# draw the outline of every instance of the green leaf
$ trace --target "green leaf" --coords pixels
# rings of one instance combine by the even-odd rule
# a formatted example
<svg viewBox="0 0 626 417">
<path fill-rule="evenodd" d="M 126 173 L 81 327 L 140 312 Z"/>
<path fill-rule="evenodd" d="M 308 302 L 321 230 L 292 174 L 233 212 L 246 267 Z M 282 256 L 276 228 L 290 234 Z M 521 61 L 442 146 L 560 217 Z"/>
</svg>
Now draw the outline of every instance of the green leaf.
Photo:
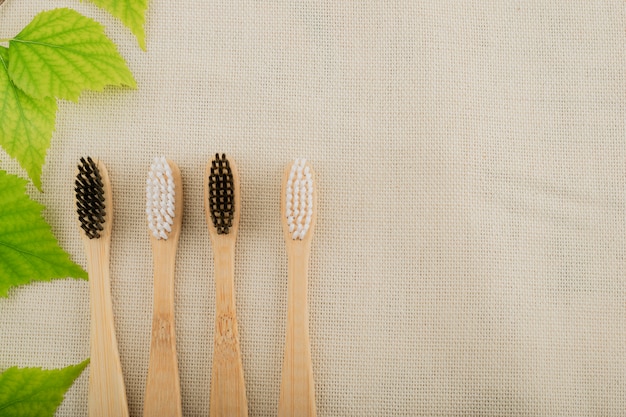
<svg viewBox="0 0 626 417">
<path fill-rule="evenodd" d="M 148 0 L 89 0 L 99 7 L 105 9 L 115 17 L 121 20 L 125 26 L 127 26 L 137 38 L 137 39 L 140 46 L 145 52 L 146 48 L 145 31 L 144 27 L 145 21 L 145 15 L 148 5 Z"/>
<path fill-rule="evenodd" d="M 42 167 L 45 161 L 46 154 L 54 128 L 57 106 L 55 98 L 47 98 L 40 100 L 29 97 L 16 87 L 10 79 L 7 71 L 8 61 L 8 49 L 0 46 L 0 121 L 0 144 L 9 155 L 16 159 L 27 172 L 34 184 L 41 190 L 41 179 Z"/>
<path fill-rule="evenodd" d="M 63 8 L 40 13 L 14 38 L 9 43 L 9 59 L 8 72 L 15 85 L 29 95 L 35 98 L 55 97 L 76 101 L 82 91 L 86 89 L 100 91 L 107 85 L 124 85 L 136 88 L 136 83 L 126 64 L 113 43 L 104 33 L 103 28 L 98 22 L 86 17 L 71 9 Z"/>
<path fill-rule="evenodd" d="M 79 364 L 60 369 L 50 370 L 43 370 L 39 368 L 23 368 L 11 367 L 0 374 L 0 414 L 4 417 L 53 417 L 57 408 L 63 400 L 65 393 L 89 363 L 89 358 Z"/>
<path fill-rule="evenodd" d="M 41 216 L 41 212 L 44 207 L 27 196 L 25 192 L 26 180 L 0 170 L 0 297 L 8 297 L 8 290 L 12 287 L 29 283 L 33 281 L 50 281 L 51 279 L 72 277 L 87 279 L 87 273 L 80 267 L 71 261 L 68 255 L 59 246 L 48 225 Z"/>
</svg>

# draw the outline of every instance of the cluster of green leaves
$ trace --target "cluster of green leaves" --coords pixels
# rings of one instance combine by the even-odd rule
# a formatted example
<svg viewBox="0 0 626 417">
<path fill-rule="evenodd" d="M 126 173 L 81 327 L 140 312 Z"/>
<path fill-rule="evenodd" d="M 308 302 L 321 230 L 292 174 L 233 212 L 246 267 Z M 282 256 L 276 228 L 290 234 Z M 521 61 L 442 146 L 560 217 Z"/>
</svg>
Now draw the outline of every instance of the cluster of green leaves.
<svg viewBox="0 0 626 417">
<path fill-rule="evenodd" d="M 136 88 L 136 83 L 125 62 L 99 23 L 70 9 L 63 8 L 39 13 L 16 37 L 0 40 L 0 43 L 8 43 L 8 47 L 0 45 L 0 146 L 12 157 L 16 159 L 38 189 L 42 188 L 41 179 L 42 169 L 55 125 L 58 98 L 76 102 L 83 90 L 101 91 L 107 84 Z M 82 268 L 71 261 L 68 254 L 60 248 L 48 224 L 42 217 L 43 206 L 29 198 L 26 192 L 27 181 L 0 169 L 0 298 L 8 296 L 10 288 L 34 281 L 48 281 L 52 279 L 69 277 L 87 279 L 87 274 Z M 0 415 L 18 417 L 53 416 L 65 393 L 88 364 L 87 360 L 79 364 L 56 370 L 43 370 L 39 368 L 9 368 L 0 374 Z M 91 0 L 122 20 L 136 36 L 141 47 L 145 50 L 144 16 L 148 0 Z"/>
<path fill-rule="evenodd" d="M 54 127 L 56 111 L 56 98 L 76 101 L 83 89 L 101 90 L 107 85 L 125 85 L 135 88 L 136 84 L 125 62 L 110 39 L 106 37 L 100 24 L 70 9 L 57 9 L 40 13 L 16 36 L 9 40 L 9 48 L 0 47 L 0 112 L 3 122 L 0 126 L 0 143 L 7 153 L 16 159 L 27 172 L 35 185 L 41 190 L 41 172 Z"/>
</svg>

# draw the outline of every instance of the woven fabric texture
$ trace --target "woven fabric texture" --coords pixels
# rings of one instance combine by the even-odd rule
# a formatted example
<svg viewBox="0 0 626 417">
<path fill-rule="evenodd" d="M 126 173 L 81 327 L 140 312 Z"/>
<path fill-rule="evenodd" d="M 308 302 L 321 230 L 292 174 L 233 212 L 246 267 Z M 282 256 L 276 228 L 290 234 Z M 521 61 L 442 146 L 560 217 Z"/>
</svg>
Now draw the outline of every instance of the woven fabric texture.
<svg viewBox="0 0 626 417">
<path fill-rule="evenodd" d="M 114 215 L 111 268 L 115 321 L 131 416 L 142 416 L 152 314 L 152 258 L 145 218 L 145 179 L 153 156 L 164 155 L 178 163 L 183 175 L 185 209 L 176 270 L 176 326 L 184 416 L 208 416 L 215 304 L 212 252 L 203 209 L 203 172 L 212 154 L 226 151 L 237 163 L 241 177 L 242 211 L 236 254 L 235 285 L 244 370 L 251 416 L 276 416 L 286 326 L 287 264 L 279 214 L 282 168 L 296 157 L 307 157 L 317 173 L 319 208 L 311 258 L 309 289 L 311 343 L 318 416 L 626 416 L 626 3 L 622 1 L 399 1 L 377 2 L 327 1 L 151 1 L 147 15 L 148 52 L 142 52 L 127 28 L 91 3 L 68 0 L 7 0 L 0 8 L 0 39 L 17 34 L 40 10 L 68 6 L 103 23 L 136 77 L 139 89 L 107 88 L 103 93 L 84 93 L 78 103 L 60 102 L 56 129 L 43 174 L 43 195 L 30 188 L 33 197 L 47 206 L 44 214 L 63 247 L 84 267 L 86 260 L 76 223 L 72 185 L 79 156 L 90 155 L 106 163 L 113 183 Z M 63 367 L 89 357 L 89 283 L 69 279 L 20 287 L 0 302 L 0 370 L 13 365 Z M 88 369 L 70 390 L 56 416 L 86 416 Z M 2 153 L 2 168 L 24 176 L 15 162 Z"/>
</svg>

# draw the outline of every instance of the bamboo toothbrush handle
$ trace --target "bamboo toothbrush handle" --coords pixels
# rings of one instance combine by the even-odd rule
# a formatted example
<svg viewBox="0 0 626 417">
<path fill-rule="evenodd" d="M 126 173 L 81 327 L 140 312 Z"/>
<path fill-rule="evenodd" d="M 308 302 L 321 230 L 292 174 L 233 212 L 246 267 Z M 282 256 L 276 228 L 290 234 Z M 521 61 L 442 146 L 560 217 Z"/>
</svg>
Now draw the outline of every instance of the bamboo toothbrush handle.
<svg viewBox="0 0 626 417">
<path fill-rule="evenodd" d="M 210 417 L 241 417 L 248 416 L 248 410 L 239 340 L 235 310 L 234 283 L 234 238 L 231 244 L 218 244 L 214 246 L 215 259 L 216 311 L 214 345 L 214 352 L 212 374 L 210 406 Z"/>
<path fill-rule="evenodd" d="M 87 253 L 89 278 L 91 290 L 91 358 L 89 384 L 89 395 L 88 408 L 90 417 L 129 417 L 125 388 L 114 327 L 109 272 L 109 248 L 108 243 L 98 238 L 87 243 L 86 247 Z"/>
<path fill-rule="evenodd" d="M 288 246 L 288 303 L 286 337 L 285 349 L 278 414 L 279 417 L 316 417 L 314 382 L 310 347 L 307 294 L 308 274 L 308 263 L 309 255 L 308 248 L 300 248 L 296 249 Z"/>
<path fill-rule="evenodd" d="M 182 417 L 182 409 L 176 347 L 174 307 L 175 246 L 177 242 L 163 241 L 154 242 L 153 256 L 154 260 L 154 295 L 152 332 L 149 364 L 143 415 L 147 417 Z"/>
</svg>

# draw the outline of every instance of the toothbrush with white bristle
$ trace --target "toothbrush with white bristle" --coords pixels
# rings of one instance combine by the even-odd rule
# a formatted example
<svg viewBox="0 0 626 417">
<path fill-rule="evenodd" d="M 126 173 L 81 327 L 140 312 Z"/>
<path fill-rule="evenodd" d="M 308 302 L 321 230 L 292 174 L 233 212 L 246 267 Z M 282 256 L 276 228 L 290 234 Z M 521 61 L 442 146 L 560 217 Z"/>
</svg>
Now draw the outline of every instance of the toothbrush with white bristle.
<svg viewBox="0 0 626 417">
<path fill-rule="evenodd" d="M 296 159 L 294 163 L 287 167 L 284 172 L 281 201 L 281 214 L 284 236 L 288 257 L 288 301 L 286 339 L 278 413 L 278 417 L 316 417 L 314 382 L 310 348 L 308 309 L 307 299 L 308 269 L 311 243 L 316 219 L 316 202 L 317 197 L 314 185 L 314 172 L 305 159 Z"/>
<path fill-rule="evenodd" d="M 156 157 L 148 174 L 146 193 L 146 213 L 153 253 L 154 271 L 153 320 L 149 364 L 144 405 L 144 417 L 182 417 L 182 409 L 176 347 L 174 319 L 174 294 L 175 260 L 182 220 L 183 204 L 181 175 L 177 165 L 163 157 Z"/>
</svg>

